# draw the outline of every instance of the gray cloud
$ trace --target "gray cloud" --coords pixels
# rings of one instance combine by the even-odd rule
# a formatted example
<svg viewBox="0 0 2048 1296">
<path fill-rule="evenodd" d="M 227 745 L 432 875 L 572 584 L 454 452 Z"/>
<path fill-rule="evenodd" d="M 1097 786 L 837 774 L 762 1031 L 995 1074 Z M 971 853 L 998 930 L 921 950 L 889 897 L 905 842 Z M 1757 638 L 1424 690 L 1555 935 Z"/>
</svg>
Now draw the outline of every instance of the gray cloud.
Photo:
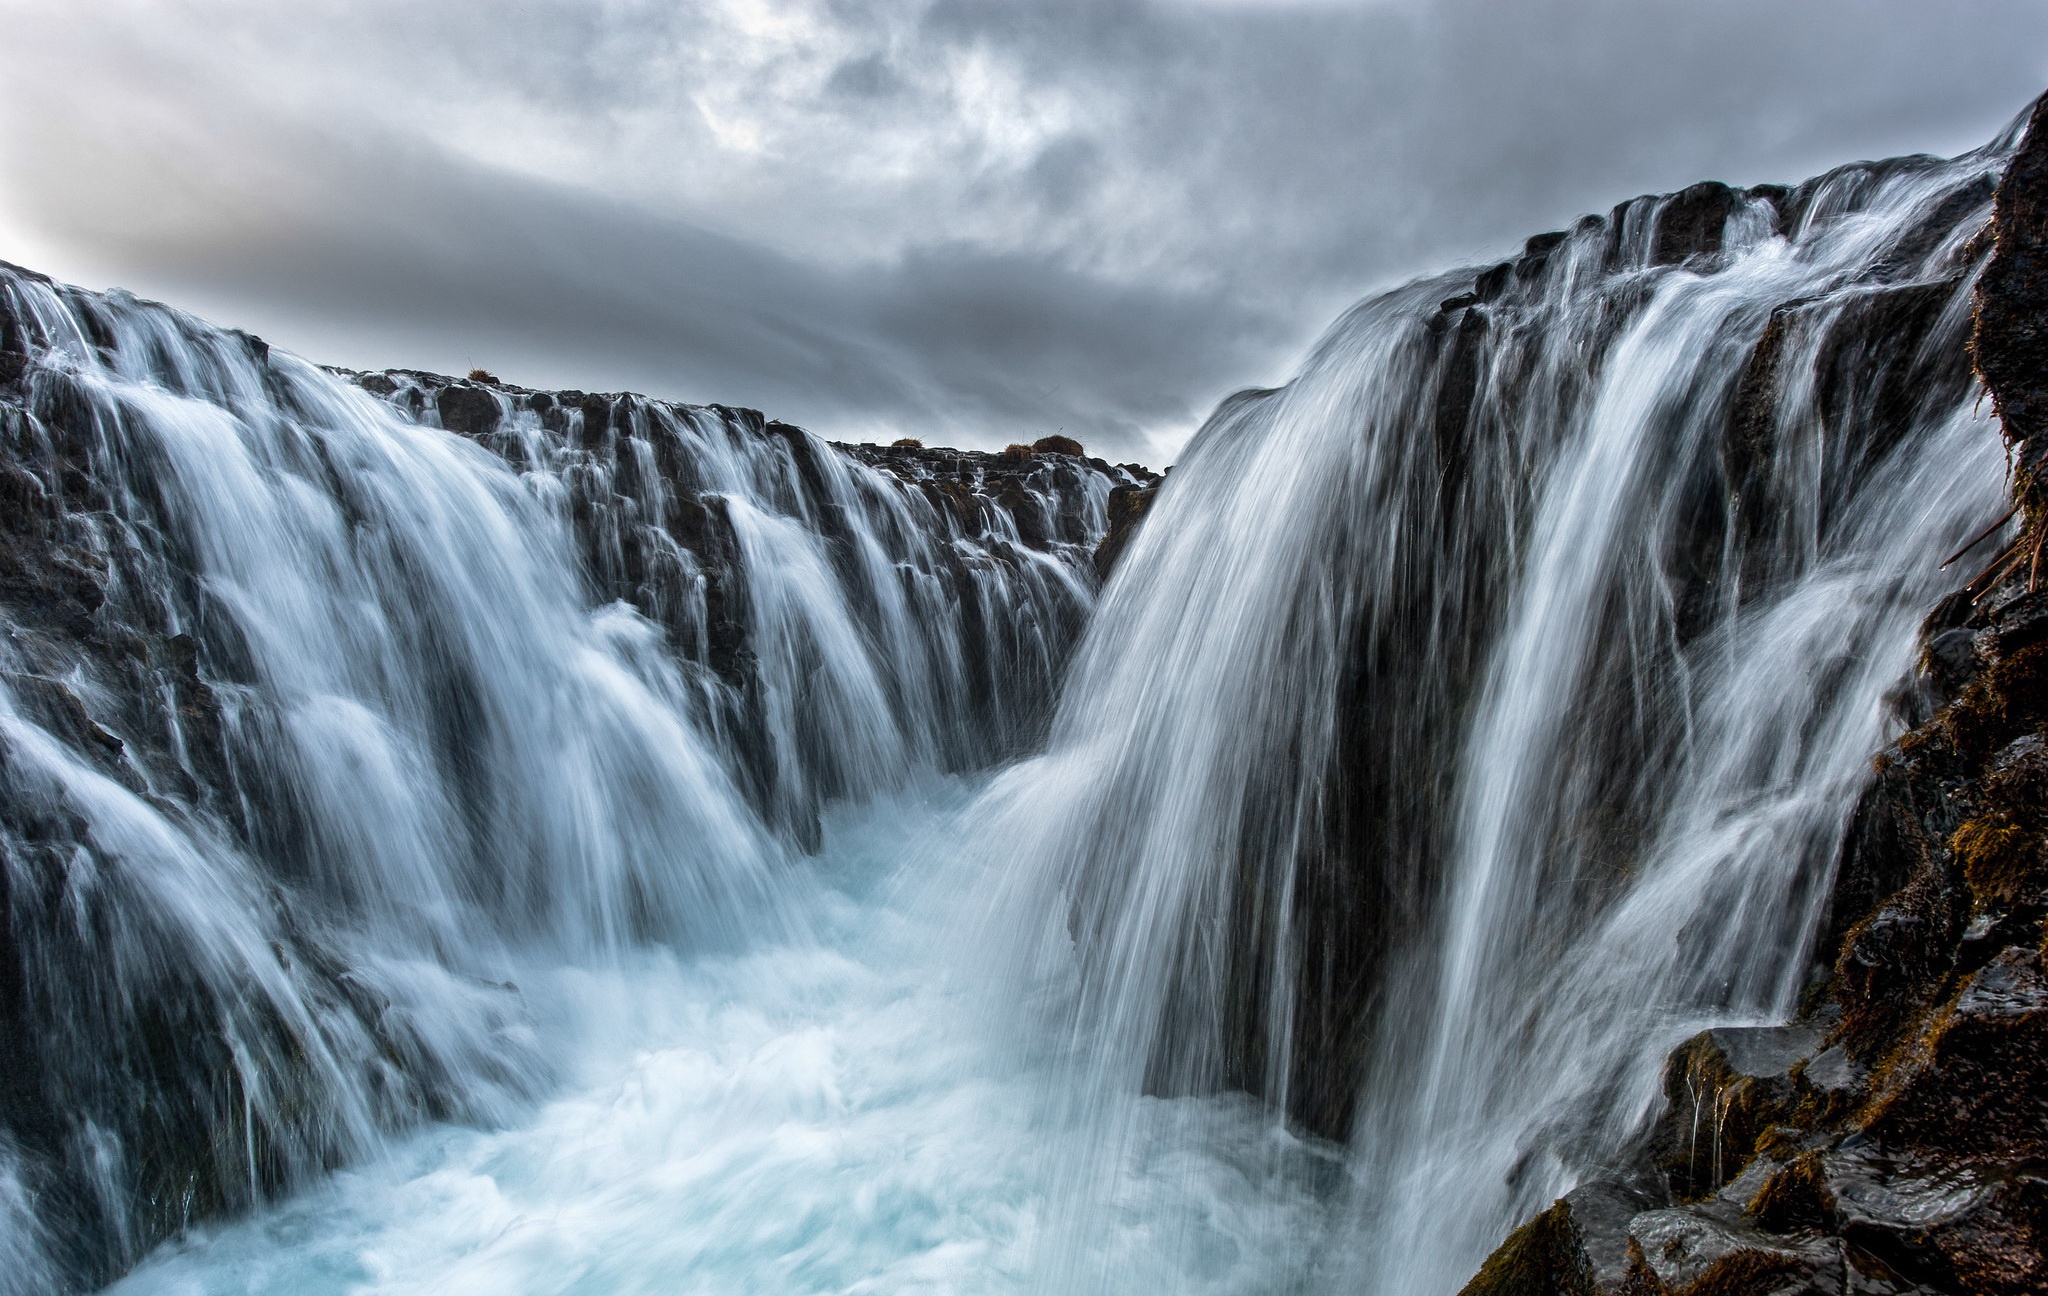
<svg viewBox="0 0 2048 1296">
<path fill-rule="evenodd" d="M 1166 456 L 1224 391 L 1277 378 L 1334 313 L 1360 294 L 1418 272 L 1490 255 L 1623 197 L 1712 177 L 1741 182 L 1794 179 L 1860 155 L 1963 149 L 1988 137 L 2048 80 L 2048 7 L 2026 0 L 1722 0 L 1385 0 L 1366 4 L 972 0 L 618 0 L 505 7 L 426 0 L 273 6 L 239 0 L 77 5 L 0 0 L 0 258 L 32 247 L 53 273 L 163 296 L 323 360 L 452 368 L 482 363 L 518 380 L 753 404 L 836 436 L 912 435 L 983 446 L 1062 427 L 1109 454 Z"/>
</svg>

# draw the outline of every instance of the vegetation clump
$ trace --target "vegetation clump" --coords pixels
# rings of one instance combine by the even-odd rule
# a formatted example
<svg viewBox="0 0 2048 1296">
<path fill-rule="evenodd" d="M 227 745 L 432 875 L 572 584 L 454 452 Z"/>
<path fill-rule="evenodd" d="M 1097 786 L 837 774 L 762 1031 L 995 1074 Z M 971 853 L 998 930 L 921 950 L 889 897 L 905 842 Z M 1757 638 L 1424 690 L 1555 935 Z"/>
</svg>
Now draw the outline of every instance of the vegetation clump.
<svg viewBox="0 0 2048 1296">
<path fill-rule="evenodd" d="M 479 368 L 473 368 L 465 375 L 468 381 L 492 385 L 500 384 L 500 379 L 485 369 Z"/>
</svg>

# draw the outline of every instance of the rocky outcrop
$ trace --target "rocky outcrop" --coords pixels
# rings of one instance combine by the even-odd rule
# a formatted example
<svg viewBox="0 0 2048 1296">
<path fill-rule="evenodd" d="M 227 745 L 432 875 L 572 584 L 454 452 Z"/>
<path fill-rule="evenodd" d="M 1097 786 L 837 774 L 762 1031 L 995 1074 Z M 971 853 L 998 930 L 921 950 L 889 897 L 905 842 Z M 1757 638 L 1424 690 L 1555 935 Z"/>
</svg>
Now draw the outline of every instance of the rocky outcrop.
<svg viewBox="0 0 2048 1296">
<path fill-rule="evenodd" d="M 1620 1180 L 1582 1186 L 1514 1233 L 1465 1289 L 1467 1296 L 1514 1292 L 1696 1296 L 1720 1293 L 1928 1292 L 2009 1296 L 2048 1290 L 2048 694 L 2048 588 L 2041 584 L 2043 422 L 2048 422 L 2048 100 L 2041 102 L 1997 192 L 1990 261 L 1977 281 L 1973 352 L 2013 458 L 2017 527 L 1997 522 L 1961 556 L 1960 588 L 1928 617 L 1919 672 L 1899 700 L 1913 726 L 1881 754 L 1849 830 L 1820 947 L 1825 968 L 1798 1020 L 1787 1026 L 1712 1030 L 1684 1043 L 1667 1061 L 1664 1114 Z"/>
<path fill-rule="evenodd" d="M 1163 476 L 1145 480 L 1143 484 L 1125 484 L 1112 489 L 1107 504 L 1107 530 L 1093 553 L 1093 566 L 1098 580 L 1106 581 L 1149 513 L 1164 482 Z"/>
</svg>

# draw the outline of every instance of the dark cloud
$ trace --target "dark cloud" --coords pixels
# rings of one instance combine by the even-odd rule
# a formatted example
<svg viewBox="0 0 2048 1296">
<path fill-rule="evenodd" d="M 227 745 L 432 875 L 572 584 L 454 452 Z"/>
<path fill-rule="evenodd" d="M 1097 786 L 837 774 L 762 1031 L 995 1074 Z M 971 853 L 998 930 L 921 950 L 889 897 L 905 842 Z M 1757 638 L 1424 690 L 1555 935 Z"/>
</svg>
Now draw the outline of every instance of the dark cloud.
<svg viewBox="0 0 2048 1296">
<path fill-rule="evenodd" d="M 459 368 L 478 362 L 533 384 L 616 387 L 759 406 L 838 436 L 914 435 L 987 446 L 1061 426 L 1115 455 L 1168 451 L 1224 391 L 1280 378 L 1321 325 L 1358 294 L 1425 270 L 1489 255 L 1625 197 L 1713 176 L 1737 182 L 1794 179 L 1860 155 L 1964 149 L 1990 136 L 2048 81 L 2048 7 L 2028 0 L 1691 0 L 1484 0 L 1140 4 L 1108 0 L 704 0 L 543 1 L 512 8 L 429 0 L 276 6 L 217 0 L 77 6 L 52 0 L 0 1 L 0 228 L 58 273 L 168 297 L 323 360 Z"/>
</svg>

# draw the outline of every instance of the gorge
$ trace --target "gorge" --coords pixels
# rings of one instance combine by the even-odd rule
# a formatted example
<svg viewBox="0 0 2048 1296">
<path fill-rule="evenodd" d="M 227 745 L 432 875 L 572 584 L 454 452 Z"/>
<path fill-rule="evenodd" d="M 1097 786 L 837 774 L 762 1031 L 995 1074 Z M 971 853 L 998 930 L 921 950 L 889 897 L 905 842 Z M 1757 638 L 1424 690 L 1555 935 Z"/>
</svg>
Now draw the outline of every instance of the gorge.
<svg viewBox="0 0 2048 1296">
<path fill-rule="evenodd" d="M 0 267 L 0 907 L 0 1292 L 881 1291 L 1536 1293 L 2039 1291 L 2044 1269 L 2043 873 L 2038 472 L 2048 133 L 2041 111 L 1973 154 L 1852 164 L 1796 186 L 1695 185 L 1534 237 L 1513 260 L 1428 278 L 1365 301 L 1334 324 L 1287 387 L 1227 399 L 1165 478 L 1052 438 L 999 453 L 836 445 L 751 411 L 410 373 L 329 371 L 164 307 Z"/>
</svg>

